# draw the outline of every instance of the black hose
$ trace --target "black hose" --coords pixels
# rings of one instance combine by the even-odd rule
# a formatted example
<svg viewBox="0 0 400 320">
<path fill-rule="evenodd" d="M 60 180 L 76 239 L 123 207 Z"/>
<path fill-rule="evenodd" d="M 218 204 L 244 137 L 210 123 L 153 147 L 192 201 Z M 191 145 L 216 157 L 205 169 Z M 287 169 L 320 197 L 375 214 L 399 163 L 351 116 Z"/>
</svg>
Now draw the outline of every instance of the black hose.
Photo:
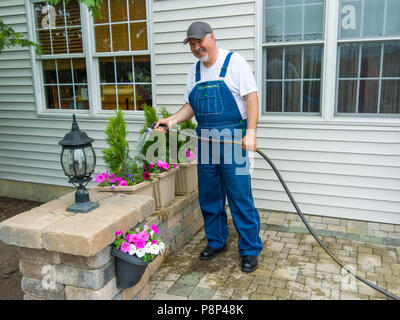
<svg viewBox="0 0 400 320">
<path fill-rule="evenodd" d="M 305 218 L 286 184 L 275 165 L 273 163 L 261 150 L 257 148 L 256 152 L 264 158 L 268 163 L 274 171 L 292 203 L 301 219 L 310 233 L 314 237 L 317 242 L 332 259 L 349 273 L 362 282 L 370 287 L 387 296 L 395 300 L 400 300 L 400 298 L 395 295 L 390 293 L 385 290 L 362 278 L 354 273 L 345 266 L 325 245 L 317 235 L 309 224 Z M 201 137 L 192 135 L 188 133 L 168 128 L 167 126 L 162 124 L 161 126 L 168 131 L 173 131 L 184 135 L 189 136 L 202 140 L 207 140 L 213 142 L 221 143 L 242 144 L 238 141 L 228 140 L 223 140 L 208 138 Z M 147 128 L 153 130 L 156 124 L 154 123 Z"/>
<path fill-rule="evenodd" d="M 324 250 L 332 259 L 349 273 L 367 285 L 385 295 L 395 300 L 400 300 L 400 298 L 384 290 L 370 282 L 360 277 L 352 272 L 337 258 L 333 254 L 325 245 L 317 235 L 307 221 L 301 211 L 293 197 L 285 182 L 281 176 L 278 170 L 273 163 L 260 149 L 256 149 L 256 152 L 262 156 L 266 160 L 273 170 L 277 176 L 292 203 L 301 219 L 309 231 L 318 243 Z"/>
</svg>

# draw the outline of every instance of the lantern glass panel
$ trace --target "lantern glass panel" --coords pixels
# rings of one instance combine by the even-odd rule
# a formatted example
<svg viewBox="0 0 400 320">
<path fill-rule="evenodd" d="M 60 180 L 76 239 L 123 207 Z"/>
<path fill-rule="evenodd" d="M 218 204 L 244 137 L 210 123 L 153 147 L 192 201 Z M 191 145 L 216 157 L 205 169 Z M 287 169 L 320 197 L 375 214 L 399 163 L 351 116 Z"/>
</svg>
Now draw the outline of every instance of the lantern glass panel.
<svg viewBox="0 0 400 320">
<path fill-rule="evenodd" d="M 95 154 L 93 148 L 90 146 L 83 149 L 86 155 L 87 167 L 87 173 L 89 176 L 92 172 L 93 173 L 95 166 Z"/>
<path fill-rule="evenodd" d="M 62 155 L 62 165 L 67 176 L 74 176 L 75 174 L 73 167 L 72 149 L 64 149 Z"/>
<path fill-rule="evenodd" d="M 86 159 L 84 151 L 82 148 L 77 148 L 79 149 L 73 149 L 74 168 L 75 168 L 76 174 L 77 177 L 81 177 L 86 175 Z"/>
</svg>

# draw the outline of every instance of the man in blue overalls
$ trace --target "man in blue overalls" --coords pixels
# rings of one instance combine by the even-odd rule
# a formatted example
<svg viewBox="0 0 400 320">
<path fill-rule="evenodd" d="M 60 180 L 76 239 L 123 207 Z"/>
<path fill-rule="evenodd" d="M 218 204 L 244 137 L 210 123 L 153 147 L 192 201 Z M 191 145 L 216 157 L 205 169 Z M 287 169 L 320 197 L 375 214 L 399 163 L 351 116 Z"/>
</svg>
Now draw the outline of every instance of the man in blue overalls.
<svg viewBox="0 0 400 320">
<path fill-rule="evenodd" d="M 253 74 L 250 67 L 244 58 L 237 53 L 232 53 L 217 47 L 212 28 L 206 23 L 198 21 L 193 23 L 189 26 L 184 44 L 189 43 L 192 53 L 199 61 L 193 65 L 189 71 L 185 97 L 186 103 L 179 111 L 167 118 L 159 120 L 155 127 L 164 124 L 170 127 L 195 116 L 198 124 L 196 131 L 198 135 L 215 136 L 216 131 L 219 135 L 216 139 L 224 139 L 224 134 L 231 133 L 227 140 L 239 139 L 242 144 L 240 155 L 242 159 L 238 160 L 236 152 L 222 144 L 219 145 L 219 155 L 212 154 L 213 148 L 210 141 L 208 150 L 202 151 L 206 144 L 199 142 L 198 155 L 198 166 L 199 200 L 204 220 L 204 226 L 208 244 L 200 255 L 200 260 L 210 260 L 220 253 L 226 250 L 226 240 L 228 236 L 227 215 L 225 208 L 225 200 L 227 196 L 229 206 L 234 224 L 239 236 L 238 244 L 239 252 L 242 257 L 242 272 L 253 272 L 257 267 L 257 258 L 262 248 L 262 242 L 259 236 L 260 224 L 259 213 L 255 207 L 252 194 L 247 151 L 256 151 L 256 130 L 258 118 L 258 101 L 257 88 Z"/>
</svg>

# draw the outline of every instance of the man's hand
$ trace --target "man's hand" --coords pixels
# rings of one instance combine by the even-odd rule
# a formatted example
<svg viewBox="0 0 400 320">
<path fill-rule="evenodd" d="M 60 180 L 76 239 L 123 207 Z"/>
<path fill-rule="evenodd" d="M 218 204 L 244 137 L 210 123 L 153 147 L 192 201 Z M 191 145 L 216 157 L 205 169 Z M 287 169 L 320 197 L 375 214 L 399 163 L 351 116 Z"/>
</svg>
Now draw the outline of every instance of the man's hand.
<svg viewBox="0 0 400 320">
<path fill-rule="evenodd" d="M 242 149 L 249 151 L 256 151 L 257 147 L 256 130 L 252 129 L 247 129 L 246 135 L 242 138 Z"/>
<path fill-rule="evenodd" d="M 156 131 L 157 130 L 162 131 L 164 133 L 166 133 L 166 130 L 162 127 L 159 125 L 163 124 L 170 128 L 174 125 L 178 123 L 172 119 L 170 118 L 172 117 L 167 117 L 169 118 L 159 119 L 154 127 Z"/>
</svg>

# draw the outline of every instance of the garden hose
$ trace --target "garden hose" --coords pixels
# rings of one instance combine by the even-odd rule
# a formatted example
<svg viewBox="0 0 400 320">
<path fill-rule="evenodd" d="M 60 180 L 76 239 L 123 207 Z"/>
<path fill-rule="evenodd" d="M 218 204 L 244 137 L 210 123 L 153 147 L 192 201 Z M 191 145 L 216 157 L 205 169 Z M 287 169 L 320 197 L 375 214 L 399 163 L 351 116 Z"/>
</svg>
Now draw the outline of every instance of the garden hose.
<svg viewBox="0 0 400 320">
<path fill-rule="evenodd" d="M 277 168 L 269 158 L 257 147 L 256 151 L 260 156 L 266 160 L 273 170 L 278 178 L 290 200 L 305 226 L 317 242 L 323 249 L 338 265 L 346 270 L 350 274 L 365 284 L 383 294 L 395 300 L 400 300 L 400 298 L 393 294 L 388 292 L 385 290 L 362 278 L 353 272 L 330 251 L 317 235 L 307 221 L 304 216 L 292 195 L 290 191 Z M 171 129 L 165 125 L 161 124 L 160 126 L 164 128 L 165 130 L 181 134 L 198 139 L 202 140 L 206 140 L 211 142 L 224 143 L 228 143 L 241 145 L 242 143 L 238 141 L 228 140 L 224 140 L 208 138 L 193 135 L 187 132 Z M 155 124 L 154 122 L 152 125 L 147 128 L 148 131 L 154 130 Z"/>
</svg>

